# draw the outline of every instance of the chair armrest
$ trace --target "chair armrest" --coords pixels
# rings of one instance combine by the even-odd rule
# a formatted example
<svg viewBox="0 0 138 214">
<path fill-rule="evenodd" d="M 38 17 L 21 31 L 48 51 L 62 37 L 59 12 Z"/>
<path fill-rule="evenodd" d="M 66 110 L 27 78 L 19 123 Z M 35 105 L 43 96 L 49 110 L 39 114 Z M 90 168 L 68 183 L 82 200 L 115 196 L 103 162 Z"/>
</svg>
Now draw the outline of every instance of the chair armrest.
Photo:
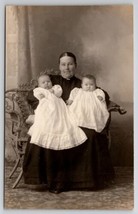
<svg viewBox="0 0 138 214">
<path fill-rule="evenodd" d="M 19 113 L 15 110 L 11 110 L 7 111 L 6 109 L 6 113 L 10 115 L 9 120 L 10 124 L 11 122 L 12 129 L 12 133 L 14 133 L 18 131 L 19 131 L 19 129 L 21 126 L 21 117 Z"/>
<path fill-rule="evenodd" d="M 126 109 L 120 106 L 112 101 L 111 100 L 107 108 L 109 112 L 120 112 L 118 113 L 123 114 L 127 113 Z"/>
</svg>

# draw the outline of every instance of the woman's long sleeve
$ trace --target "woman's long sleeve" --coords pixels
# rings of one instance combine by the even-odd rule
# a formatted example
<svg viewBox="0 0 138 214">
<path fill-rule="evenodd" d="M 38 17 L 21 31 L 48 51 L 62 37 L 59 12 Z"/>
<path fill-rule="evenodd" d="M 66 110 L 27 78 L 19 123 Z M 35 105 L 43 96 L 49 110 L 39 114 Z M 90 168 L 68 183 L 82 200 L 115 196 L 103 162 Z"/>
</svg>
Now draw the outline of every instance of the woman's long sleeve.
<svg viewBox="0 0 138 214">
<path fill-rule="evenodd" d="M 32 89 L 28 94 L 27 99 L 28 104 L 32 107 L 32 108 L 34 111 L 37 107 L 39 103 L 39 100 L 34 96 L 33 91 Z"/>
</svg>

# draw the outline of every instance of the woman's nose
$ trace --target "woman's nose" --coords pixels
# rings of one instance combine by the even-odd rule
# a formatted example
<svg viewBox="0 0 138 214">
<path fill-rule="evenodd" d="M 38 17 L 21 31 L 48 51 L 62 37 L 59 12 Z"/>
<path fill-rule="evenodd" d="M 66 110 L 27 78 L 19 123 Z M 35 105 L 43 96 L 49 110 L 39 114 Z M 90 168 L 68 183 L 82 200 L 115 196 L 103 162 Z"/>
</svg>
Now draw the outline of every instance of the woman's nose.
<svg viewBox="0 0 138 214">
<path fill-rule="evenodd" d="M 65 64 L 65 68 L 68 69 L 69 67 L 68 63 L 66 66 Z"/>
</svg>

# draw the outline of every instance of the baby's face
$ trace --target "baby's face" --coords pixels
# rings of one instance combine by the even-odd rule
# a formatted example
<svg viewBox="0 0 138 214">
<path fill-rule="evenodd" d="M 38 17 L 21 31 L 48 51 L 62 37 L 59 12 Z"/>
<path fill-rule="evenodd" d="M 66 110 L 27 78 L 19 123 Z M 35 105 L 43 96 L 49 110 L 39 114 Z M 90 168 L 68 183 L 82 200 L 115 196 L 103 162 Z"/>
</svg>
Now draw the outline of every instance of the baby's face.
<svg viewBox="0 0 138 214">
<path fill-rule="evenodd" d="M 45 75 L 44 76 L 40 76 L 38 80 L 38 86 L 45 89 L 51 89 L 52 87 L 52 83 L 49 76 Z"/>
<path fill-rule="evenodd" d="M 82 81 L 82 89 L 85 91 L 94 91 L 96 89 L 96 85 L 94 80 L 92 79 L 91 79 L 84 77 Z"/>
</svg>

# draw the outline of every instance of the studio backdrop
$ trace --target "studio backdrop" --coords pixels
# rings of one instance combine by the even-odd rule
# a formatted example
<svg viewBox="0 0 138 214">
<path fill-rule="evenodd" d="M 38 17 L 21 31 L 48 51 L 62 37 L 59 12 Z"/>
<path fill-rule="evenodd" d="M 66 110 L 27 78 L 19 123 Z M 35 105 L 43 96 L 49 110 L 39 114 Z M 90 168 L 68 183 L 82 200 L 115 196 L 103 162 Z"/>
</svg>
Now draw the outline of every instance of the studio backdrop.
<svg viewBox="0 0 138 214">
<path fill-rule="evenodd" d="M 77 71 L 76 75 L 80 78 L 83 73 L 90 73 L 96 76 L 98 86 L 99 86 L 109 93 L 111 100 L 121 105 L 126 108 L 127 114 L 122 116 L 117 113 L 112 113 L 111 132 L 112 143 L 110 149 L 114 165 L 121 166 L 133 166 L 133 7 L 130 5 L 109 5 L 105 6 L 8 6 L 6 9 L 6 40 L 6 89 L 14 88 L 23 83 L 29 82 L 32 78 L 35 79 L 40 72 L 47 68 L 56 70 L 58 73 L 58 59 L 60 54 L 65 51 L 73 52 L 77 58 Z"/>
</svg>

